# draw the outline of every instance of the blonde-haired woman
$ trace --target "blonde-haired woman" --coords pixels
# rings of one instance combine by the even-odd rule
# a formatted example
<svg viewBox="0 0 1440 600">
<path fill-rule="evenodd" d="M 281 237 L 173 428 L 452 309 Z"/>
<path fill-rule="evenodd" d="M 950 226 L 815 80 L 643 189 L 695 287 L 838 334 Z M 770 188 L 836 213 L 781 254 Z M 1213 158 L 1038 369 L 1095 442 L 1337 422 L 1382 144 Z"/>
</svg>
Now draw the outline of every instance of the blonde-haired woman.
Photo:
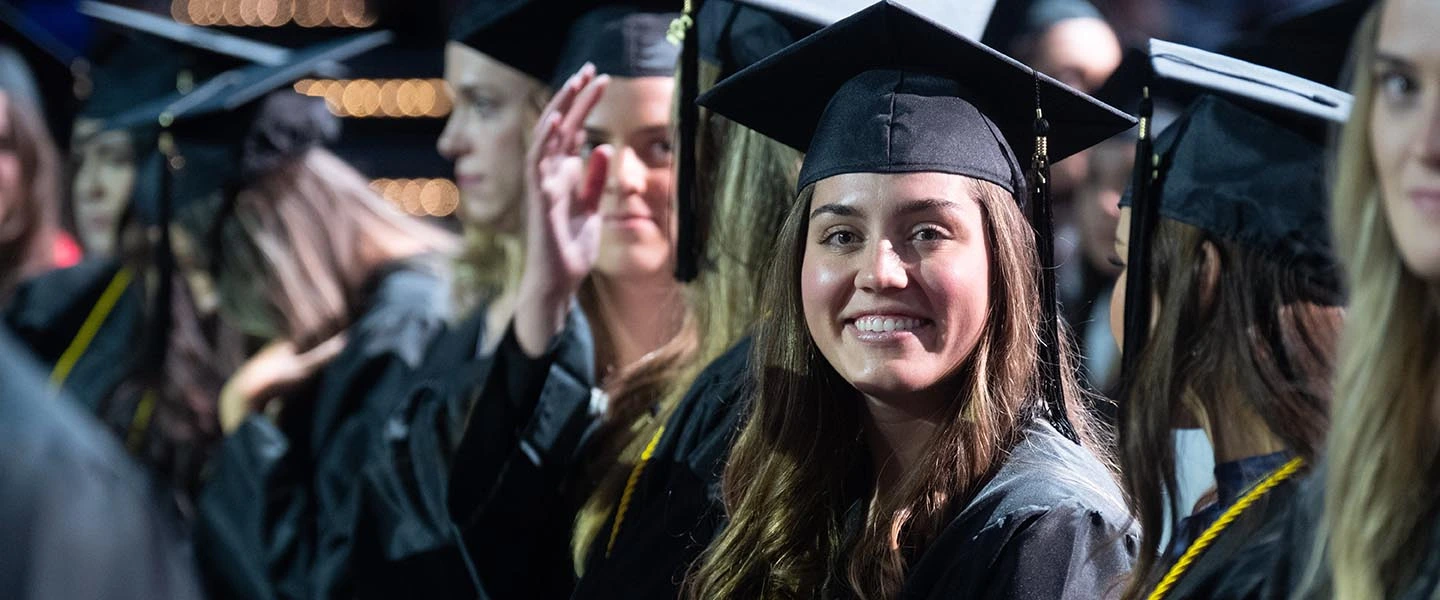
<svg viewBox="0 0 1440 600">
<path fill-rule="evenodd" d="M 1433 517 L 1440 504 L 1440 448 L 1435 444 L 1440 402 L 1440 208 L 1440 41 L 1427 28 L 1440 21 L 1440 5 L 1426 0 L 1384 0 L 1359 34 L 1354 70 L 1355 108 L 1341 139 L 1332 209 L 1337 248 L 1350 281 L 1350 316 L 1342 337 L 1335 391 L 1333 425 L 1324 482 L 1324 515 L 1319 524 L 1320 540 L 1329 555 L 1314 555 L 1300 589 L 1303 595 L 1315 595 L 1327 587 L 1334 598 L 1433 597 L 1440 571 L 1434 560 L 1440 550 L 1440 530 Z"/>
<path fill-rule="evenodd" d="M 1440 505 L 1440 447 L 1436 447 L 1440 375 L 1440 244 L 1440 43 L 1426 28 L 1440 21 L 1440 5 L 1426 0 L 1385 0 L 1374 8 L 1359 27 L 1352 57 L 1354 106 L 1339 141 L 1331 216 L 1336 251 L 1349 282 L 1349 304 L 1339 349 L 1326 460 L 1301 494 L 1284 526 L 1264 535 L 1215 580 L 1213 597 L 1332 598 L 1346 600 L 1381 598 L 1433 598 L 1440 589 L 1440 530 L 1434 517 Z"/>
</svg>

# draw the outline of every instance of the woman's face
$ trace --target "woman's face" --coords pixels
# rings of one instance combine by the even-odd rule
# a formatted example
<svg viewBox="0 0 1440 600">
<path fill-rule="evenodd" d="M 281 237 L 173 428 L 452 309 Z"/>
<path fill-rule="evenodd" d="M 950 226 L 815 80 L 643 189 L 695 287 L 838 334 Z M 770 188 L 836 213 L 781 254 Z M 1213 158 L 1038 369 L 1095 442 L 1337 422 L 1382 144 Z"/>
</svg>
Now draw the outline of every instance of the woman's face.
<svg viewBox="0 0 1440 600">
<path fill-rule="evenodd" d="M 87 253 L 105 256 L 115 254 L 119 222 L 132 195 L 136 171 L 132 140 L 130 134 L 124 131 L 96 132 L 99 123 L 89 120 L 77 120 L 72 150 L 75 167 L 72 191 L 73 212 L 78 236 Z"/>
<path fill-rule="evenodd" d="M 540 82 L 461 43 L 451 42 L 446 47 L 445 78 L 453 99 L 453 108 L 436 148 L 441 154 L 455 163 L 455 180 L 461 196 L 459 216 L 466 224 L 507 231 L 517 231 L 521 220 L 527 131 L 533 127 L 539 108 L 531 103 L 543 86 Z"/>
<path fill-rule="evenodd" d="M 1109 323 L 1113 338 L 1119 348 L 1123 351 L 1125 298 L 1128 274 L 1128 267 L 1122 267 L 1115 281 L 1114 288 L 1110 299 L 1109 314 Z M 1115 254 L 1122 264 L 1128 259 L 1128 239 L 1131 211 L 1130 207 L 1120 208 L 1114 235 Z"/>
<path fill-rule="evenodd" d="M 984 218 L 970 179 L 942 173 L 885 174 L 858 173 L 833 176 L 814 185 L 800 281 L 805 322 L 818 348 L 839 375 L 865 395 L 886 402 L 933 401 L 936 392 L 953 393 L 940 387 L 975 350 L 988 314 L 989 264 Z"/>
<path fill-rule="evenodd" d="M 675 236 L 672 194 L 672 152 L 669 123 L 674 79 L 667 77 L 617 78 L 612 80 L 585 124 L 585 153 L 602 144 L 612 145 L 614 153 L 599 206 L 602 223 L 599 253 L 595 270 L 610 277 L 645 276 L 671 271 L 673 240 Z"/>
<path fill-rule="evenodd" d="M 9 97 L 4 91 L 0 91 L 0 223 L 3 223 L 12 206 L 17 206 L 23 193 L 21 178 L 21 162 L 18 150 L 18 140 L 16 139 L 15 124 L 11 123 L 10 114 Z"/>
<path fill-rule="evenodd" d="M 1429 282 L 1440 282 L 1440 39 L 1434 36 L 1434 25 L 1440 22 L 1440 4 L 1432 0 L 1388 0 L 1381 16 L 1375 65 L 1359 67 L 1374 69 L 1373 108 L 1369 121 L 1370 144 L 1386 214 L 1402 258 L 1412 272 Z"/>
</svg>

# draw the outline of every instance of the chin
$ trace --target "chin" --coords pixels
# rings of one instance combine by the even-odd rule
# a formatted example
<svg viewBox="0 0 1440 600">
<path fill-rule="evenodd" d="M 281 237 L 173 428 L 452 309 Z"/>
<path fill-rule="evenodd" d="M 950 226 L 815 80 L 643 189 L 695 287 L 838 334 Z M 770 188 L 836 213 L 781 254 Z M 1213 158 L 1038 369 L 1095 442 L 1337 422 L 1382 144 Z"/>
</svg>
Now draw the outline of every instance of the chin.
<svg viewBox="0 0 1440 600">
<path fill-rule="evenodd" d="M 847 381 L 861 393 L 881 400 L 900 399 L 937 388 L 938 378 L 919 373 L 911 366 L 898 364 L 868 366 L 853 377 L 846 377 Z"/>
<path fill-rule="evenodd" d="M 648 276 L 660 272 L 667 272 L 673 268 L 668 249 L 660 250 L 644 247 L 627 246 L 607 251 L 602 247 L 594 270 L 610 277 Z"/>
</svg>

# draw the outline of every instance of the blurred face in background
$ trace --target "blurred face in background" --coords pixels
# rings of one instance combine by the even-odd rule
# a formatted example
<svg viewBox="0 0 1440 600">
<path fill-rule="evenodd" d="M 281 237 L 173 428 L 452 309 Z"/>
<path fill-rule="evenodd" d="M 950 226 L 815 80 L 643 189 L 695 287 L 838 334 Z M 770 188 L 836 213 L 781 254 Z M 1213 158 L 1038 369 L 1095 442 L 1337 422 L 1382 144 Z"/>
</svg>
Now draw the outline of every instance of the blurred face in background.
<svg viewBox="0 0 1440 600">
<path fill-rule="evenodd" d="M 1372 107 L 1369 126 L 1371 150 L 1384 208 L 1395 243 L 1406 265 L 1417 277 L 1430 282 L 1440 282 L 1440 43 L 1434 33 L 1435 24 L 1440 23 L 1440 3 L 1433 0 L 1389 0 L 1381 15 L 1375 64 L 1356 66 L 1373 69 Z"/>
<path fill-rule="evenodd" d="M 1116 254 L 1115 235 L 1120 213 L 1119 202 L 1130 180 L 1134 151 L 1132 142 L 1123 137 L 1105 142 L 1093 148 L 1088 162 L 1089 173 L 1076 195 L 1076 222 L 1079 228 L 1081 252 L 1092 269 L 1111 276 L 1119 275 L 1122 258 Z"/>
<path fill-rule="evenodd" d="M 15 126 L 11 121 L 10 99 L 5 91 L 0 90 L 0 223 L 4 223 L 7 217 L 19 203 L 24 192 L 21 179 L 21 162 Z"/>
<path fill-rule="evenodd" d="M 1119 66 L 1122 58 L 1122 48 L 1114 31 L 1104 20 L 1092 18 L 1072 18 L 1059 21 L 1037 34 L 1028 49 L 1026 64 L 1074 88 L 1089 93 L 1099 88 Z M 1052 189 L 1058 194 L 1067 194 L 1075 190 L 1086 177 L 1088 169 L 1088 152 L 1081 152 L 1054 165 L 1052 169 Z M 1030 157 L 1020 157 L 1024 163 Z"/>
<path fill-rule="evenodd" d="M 534 126 L 548 94 L 544 84 L 461 43 L 449 42 L 446 48 L 445 79 L 453 100 L 453 108 L 437 146 L 440 153 L 455 163 L 455 177 L 461 199 L 458 216 L 466 225 L 517 232 L 521 224 L 525 156 L 529 132 Z"/>
<path fill-rule="evenodd" d="M 652 275 L 671 270 L 675 234 L 674 205 L 671 193 L 673 177 L 670 118 L 674 79 L 669 77 L 612 78 L 601 99 L 586 120 L 583 152 L 587 154 L 597 146 L 607 144 L 615 148 L 599 207 L 602 224 L 600 247 L 595 269 L 598 273 L 617 278 Z"/>
<path fill-rule="evenodd" d="M 72 139 L 72 160 L 75 168 L 71 191 L 71 200 L 77 237 L 88 254 L 106 256 L 115 255 L 119 222 L 131 198 L 136 178 L 135 154 L 131 136 L 127 131 L 98 131 L 99 123 L 93 120 L 81 119 L 76 122 Z"/>
</svg>

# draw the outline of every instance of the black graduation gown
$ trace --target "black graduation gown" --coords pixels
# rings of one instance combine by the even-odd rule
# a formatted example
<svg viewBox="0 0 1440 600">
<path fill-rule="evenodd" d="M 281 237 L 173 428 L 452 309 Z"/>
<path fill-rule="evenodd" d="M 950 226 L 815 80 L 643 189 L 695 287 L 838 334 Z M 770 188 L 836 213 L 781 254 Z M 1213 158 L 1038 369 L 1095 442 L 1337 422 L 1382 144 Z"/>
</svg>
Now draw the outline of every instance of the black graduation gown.
<svg viewBox="0 0 1440 600">
<path fill-rule="evenodd" d="M 1200 598 L 1209 597 L 1211 583 L 1229 569 L 1229 565 L 1259 539 L 1264 537 L 1263 531 L 1273 523 L 1282 522 L 1289 516 L 1291 504 L 1295 498 L 1301 484 L 1299 479 L 1291 478 L 1277 485 L 1238 516 L 1190 566 L 1166 596 L 1170 598 Z M 1172 566 L 1166 563 L 1157 572 L 1161 578 Z M 1160 582 L 1156 579 L 1151 586 Z"/>
<path fill-rule="evenodd" d="M 102 598 L 122 600 L 202 598 L 188 536 L 168 494 L 158 488 L 94 419 L 67 402 L 57 400 L 49 389 L 40 365 L 31 360 L 17 340 L 0 328 L 0 427 L 6 450 L 0 454 L 0 587 L 6 597 L 30 600 L 68 600 L 74 598 Z"/>
<path fill-rule="evenodd" d="M 1207 574 L 1206 578 L 1195 586 L 1195 591 L 1175 598 L 1237 599 L 1258 600 L 1322 599 L 1331 597 L 1328 578 L 1322 574 L 1315 590 L 1301 590 L 1313 553 L 1315 537 L 1323 519 L 1324 489 L 1324 466 L 1317 466 L 1308 478 L 1295 485 L 1291 497 L 1279 514 L 1262 528 L 1224 564 Z M 1440 527 L 1433 526 L 1433 520 L 1426 520 L 1430 527 L 1416 572 L 1411 581 L 1401 586 L 1394 597 L 1400 600 L 1429 600 L 1440 590 Z"/>
<path fill-rule="evenodd" d="M 511 328 L 497 349 L 491 371 L 479 393 L 474 396 L 467 423 L 451 464 L 447 505 L 485 596 L 492 598 L 562 598 L 568 596 L 575 578 L 569 556 L 569 543 L 577 502 L 575 489 L 582 435 L 594 421 L 594 349 L 589 327 L 580 311 L 573 304 L 566 324 L 539 359 L 528 358 L 520 348 Z"/>
<path fill-rule="evenodd" d="M 354 528 L 358 518 L 358 473 L 371 441 L 377 437 L 396 399 L 370 392 L 389 388 L 417 365 L 441 328 L 448 308 L 443 277 L 420 261 L 396 263 L 377 275 L 362 314 L 350 325 L 347 346 L 302 392 L 292 396 L 279 425 L 262 416 L 251 416 L 222 444 L 213 473 L 201 495 L 197 539 L 201 564 L 217 598 L 313 598 L 346 597 L 353 593 L 348 565 Z"/>
<path fill-rule="evenodd" d="M 390 598 L 409 595 L 431 598 L 473 598 L 477 595 L 446 505 L 450 467 L 464 427 L 471 400 L 487 379 L 493 362 L 491 353 L 482 352 L 487 316 L 483 306 L 441 335 L 427 354 L 422 366 L 403 383 L 400 404 L 392 411 L 361 472 L 360 521 L 352 558 L 358 596 L 368 598 Z"/>
<path fill-rule="evenodd" d="M 71 344 L 103 294 L 122 267 L 114 260 L 89 260 L 69 268 L 52 271 L 27 281 L 17 288 L 5 312 L 5 323 L 32 352 L 49 374 Z M 124 432 L 129 426 L 134 407 L 110 406 L 110 400 L 117 387 L 136 367 L 137 341 L 144 338 L 144 298 L 136 282 L 132 281 L 124 290 L 65 380 L 63 388 L 69 397 L 79 402 L 113 429 Z"/>
<path fill-rule="evenodd" d="M 667 422 L 664 433 L 639 478 L 612 552 L 605 552 L 616 515 L 612 514 L 591 550 L 584 574 L 576 586 L 573 598 L 630 598 L 677 599 L 685 575 L 724 525 L 725 518 L 720 486 L 725 462 L 734 436 L 738 433 L 751 381 L 748 366 L 751 339 L 745 338 L 702 370 Z"/>
<path fill-rule="evenodd" d="M 979 599 L 1038 599 L 1089 600 L 1118 597 L 1134 561 L 1139 533 L 1108 470 L 1090 453 L 1059 434 L 1051 425 L 1038 419 L 1027 428 L 1026 437 L 1012 451 L 1001 468 L 911 567 L 901 597 L 907 599 L 956 598 Z"/>
</svg>

